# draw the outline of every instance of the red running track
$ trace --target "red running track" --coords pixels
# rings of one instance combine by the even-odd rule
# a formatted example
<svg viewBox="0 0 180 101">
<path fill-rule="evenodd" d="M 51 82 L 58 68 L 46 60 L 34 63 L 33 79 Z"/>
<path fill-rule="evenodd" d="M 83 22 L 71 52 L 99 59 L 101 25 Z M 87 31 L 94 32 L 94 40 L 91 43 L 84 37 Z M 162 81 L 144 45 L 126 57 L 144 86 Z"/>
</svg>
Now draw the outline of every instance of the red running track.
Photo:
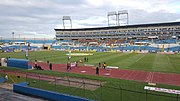
<svg viewBox="0 0 180 101">
<path fill-rule="evenodd" d="M 114 69 L 109 69 L 111 68 L 106 69 L 100 68 L 100 72 L 99 76 L 105 76 L 111 78 L 116 78 L 128 80 L 132 80 L 144 82 L 148 82 L 152 83 L 163 84 L 173 85 L 180 86 L 180 74 L 166 73 L 152 72 L 148 72 L 137 70 L 132 70 Z M 65 64 L 53 64 L 53 70 L 55 71 L 64 72 L 68 72 L 80 74 L 92 75 L 96 75 L 95 72 L 96 72 L 95 68 L 92 67 L 94 66 L 82 66 L 74 67 L 69 71 L 67 71 L 67 65 Z M 45 70 L 49 70 L 49 65 L 46 63 L 42 62 L 38 62 L 38 66 L 39 65 Z M 32 62 L 31 61 L 30 65 L 34 66 L 34 63 Z"/>
</svg>

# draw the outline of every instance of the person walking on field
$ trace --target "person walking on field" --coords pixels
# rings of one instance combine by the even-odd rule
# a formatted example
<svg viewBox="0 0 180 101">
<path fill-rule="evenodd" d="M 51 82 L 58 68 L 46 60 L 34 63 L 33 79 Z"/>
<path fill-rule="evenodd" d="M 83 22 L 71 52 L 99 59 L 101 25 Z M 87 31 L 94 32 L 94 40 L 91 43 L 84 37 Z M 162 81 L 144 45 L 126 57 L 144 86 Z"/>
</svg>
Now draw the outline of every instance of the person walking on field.
<svg viewBox="0 0 180 101">
<path fill-rule="evenodd" d="M 101 63 L 99 61 L 99 69 L 101 67 Z"/>
<path fill-rule="evenodd" d="M 25 57 L 28 61 L 28 50 L 24 51 L 27 53 L 25 53 Z"/>
<path fill-rule="evenodd" d="M 88 61 L 87 60 L 85 56 L 84 58 L 84 62 Z"/>
<path fill-rule="evenodd" d="M 70 56 L 68 56 L 68 62 L 70 60 Z"/>
<path fill-rule="evenodd" d="M 86 57 L 86 62 L 88 62 L 88 57 Z"/>
</svg>

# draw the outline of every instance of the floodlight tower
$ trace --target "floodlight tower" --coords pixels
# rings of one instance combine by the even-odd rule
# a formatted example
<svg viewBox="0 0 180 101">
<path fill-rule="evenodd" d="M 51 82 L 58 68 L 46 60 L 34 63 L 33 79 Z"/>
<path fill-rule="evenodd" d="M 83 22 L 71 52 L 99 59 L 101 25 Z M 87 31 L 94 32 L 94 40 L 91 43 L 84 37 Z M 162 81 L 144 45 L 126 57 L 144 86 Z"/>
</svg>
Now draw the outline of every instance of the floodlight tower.
<svg viewBox="0 0 180 101">
<path fill-rule="evenodd" d="M 0 42 L 4 42 L 2 40 L 3 38 L 4 37 L 0 36 L 1 41 Z"/>
<path fill-rule="evenodd" d="M 72 21 L 70 17 L 71 16 L 63 16 L 63 20 L 62 18 L 63 22 L 63 26 L 65 30 L 65 21 L 69 21 L 70 22 L 70 26 L 72 30 Z"/>
<path fill-rule="evenodd" d="M 111 19 L 109 18 L 115 16 L 115 19 L 116 23 L 113 25 L 117 25 L 117 14 L 116 11 L 111 11 L 113 12 L 108 12 L 107 16 L 108 18 L 108 26 L 112 25 L 110 24 L 110 20 L 115 20 L 113 19 Z"/>
<path fill-rule="evenodd" d="M 118 20 L 118 25 L 120 26 L 122 24 L 128 25 L 129 21 L 128 15 L 128 11 L 126 10 L 121 10 L 123 11 L 118 11 L 118 12 L 117 16 L 118 14 L 117 22 Z M 122 22 L 124 23 L 121 23 Z"/>
</svg>

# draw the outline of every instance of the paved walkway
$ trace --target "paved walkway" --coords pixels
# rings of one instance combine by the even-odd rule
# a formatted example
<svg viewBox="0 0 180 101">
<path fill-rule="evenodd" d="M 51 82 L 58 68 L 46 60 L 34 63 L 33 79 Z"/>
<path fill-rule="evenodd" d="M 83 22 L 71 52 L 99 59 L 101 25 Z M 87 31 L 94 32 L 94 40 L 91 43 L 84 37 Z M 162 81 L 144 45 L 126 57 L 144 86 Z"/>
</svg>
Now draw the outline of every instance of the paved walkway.
<svg viewBox="0 0 180 101">
<path fill-rule="evenodd" d="M 0 88 L 0 101 L 50 101 L 48 100 L 44 100 L 46 99 L 32 97 L 20 94 L 16 93 L 13 92 L 13 91 L 2 88 Z"/>
</svg>

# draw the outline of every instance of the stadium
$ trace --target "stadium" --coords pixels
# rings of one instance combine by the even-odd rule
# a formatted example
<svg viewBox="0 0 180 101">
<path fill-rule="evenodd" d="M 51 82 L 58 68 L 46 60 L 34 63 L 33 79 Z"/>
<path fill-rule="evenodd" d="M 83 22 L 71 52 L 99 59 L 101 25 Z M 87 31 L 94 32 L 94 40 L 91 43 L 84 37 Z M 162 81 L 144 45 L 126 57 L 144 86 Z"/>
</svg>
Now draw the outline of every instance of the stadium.
<svg viewBox="0 0 180 101">
<path fill-rule="evenodd" d="M 89 46 L 89 49 L 97 51 L 113 50 L 120 51 L 135 51 L 154 52 L 161 52 L 162 50 L 168 52 L 179 52 L 180 48 L 179 45 L 180 29 L 180 22 L 173 22 L 169 23 L 162 23 L 150 24 L 132 25 L 122 26 L 108 27 L 92 28 L 72 29 L 55 29 L 56 33 L 56 40 L 60 41 L 62 40 L 66 40 L 73 41 L 74 44 L 78 46 Z M 85 50 L 86 48 L 81 47 L 82 50 Z M 103 46 L 104 47 L 106 48 L 102 50 Z"/>
<path fill-rule="evenodd" d="M 34 39 L 28 40 L 24 39 L 18 40 L 13 39 L 5 40 L 1 40 L 0 56 L 1 60 L 0 73 L 0 90 L 8 89 L 13 92 L 27 95 L 33 98 L 38 98 L 38 100 L 73 101 L 179 101 L 180 97 L 180 54 L 180 22 L 169 22 L 165 23 L 143 24 L 133 25 L 115 26 L 91 28 L 63 29 L 55 28 L 56 36 L 55 40 L 38 40 Z M 4 95 L 2 94 L 2 100 L 9 98 L 8 100 L 15 98 L 21 100 L 19 95 L 14 96 L 10 94 Z"/>
</svg>

